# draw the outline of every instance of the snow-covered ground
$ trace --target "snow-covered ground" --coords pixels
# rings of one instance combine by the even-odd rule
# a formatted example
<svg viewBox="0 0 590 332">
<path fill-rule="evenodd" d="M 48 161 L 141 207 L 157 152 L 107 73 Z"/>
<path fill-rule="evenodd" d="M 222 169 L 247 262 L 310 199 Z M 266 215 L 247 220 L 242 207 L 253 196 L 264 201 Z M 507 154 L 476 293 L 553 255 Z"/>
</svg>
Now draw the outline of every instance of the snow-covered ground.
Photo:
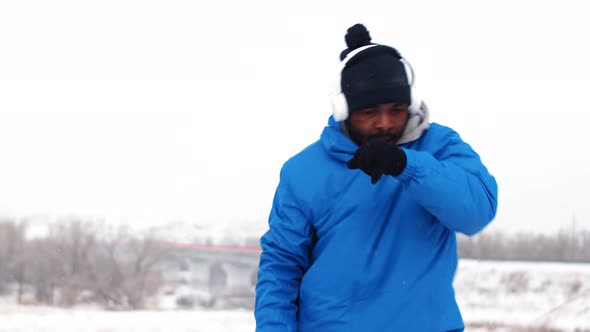
<svg viewBox="0 0 590 332">
<path fill-rule="evenodd" d="M 531 331 L 590 331 L 590 264 L 575 264 L 485 261 L 461 260 L 455 284 L 458 300 L 468 327 L 466 331 L 484 332 Z M 0 303 L 0 332 L 75 332 L 124 332 L 133 331 L 166 332 L 237 332 L 254 331 L 255 324 L 253 314 L 246 310 L 218 311 L 214 310 L 168 311 L 153 311 L 115 312 L 86 307 L 63 309 L 40 306 L 17 306 L 13 299 L 1 298 Z"/>
<path fill-rule="evenodd" d="M 118 312 L 79 308 L 66 310 L 47 307 L 4 305 L 0 310 L 0 331 L 5 332 L 247 332 L 253 332 L 255 324 L 252 313 L 247 311 L 207 311 L 203 310 L 191 311 L 142 311 Z"/>
<path fill-rule="evenodd" d="M 505 325 L 554 328 L 566 331 L 590 331 L 590 264 L 553 263 L 515 262 L 462 260 L 455 281 L 456 295 L 465 320 L 473 325 L 486 324 L 500 326 Z"/>
</svg>

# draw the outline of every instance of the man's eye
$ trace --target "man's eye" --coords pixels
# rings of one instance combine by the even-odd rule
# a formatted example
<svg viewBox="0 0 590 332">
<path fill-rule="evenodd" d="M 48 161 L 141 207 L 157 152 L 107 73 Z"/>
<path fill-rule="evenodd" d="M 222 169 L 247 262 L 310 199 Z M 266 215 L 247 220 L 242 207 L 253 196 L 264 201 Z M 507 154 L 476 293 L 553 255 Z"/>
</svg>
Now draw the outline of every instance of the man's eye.
<svg viewBox="0 0 590 332">
<path fill-rule="evenodd" d="M 397 113 L 402 111 L 402 108 L 394 107 L 395 108 L 391 108 L 390 111 L 392 113 Z"/>
<path fill-rule="evenodd" d="M 362 113 L 365 115 L 371 115 L 375 114 L 376 111 L 373 109 L 367 109 L 369 110 L 364 110 Z"/>
</svg>

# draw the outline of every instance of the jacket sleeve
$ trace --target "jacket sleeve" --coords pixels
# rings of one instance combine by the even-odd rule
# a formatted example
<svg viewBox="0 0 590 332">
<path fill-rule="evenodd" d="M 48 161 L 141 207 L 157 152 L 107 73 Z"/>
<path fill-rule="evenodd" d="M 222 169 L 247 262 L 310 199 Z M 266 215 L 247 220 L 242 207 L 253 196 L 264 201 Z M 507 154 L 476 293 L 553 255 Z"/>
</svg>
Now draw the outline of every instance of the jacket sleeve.
<svg viewBox="0 0 590 332">
<path fill-rule="evenodd" d="M 309 267 L 310 263 L 309 257 L 312 244 L 312 229 L 301 203 L 297 201 L 293 192 L 293 187 L 285 175 L 285 168 L 282 169 L 280 182 L 276 191 L 269 219 L 269 229 L 260 240 L 262 251 L 260 258 L 256 291 L 255 310 L 256 332 L 298 332 L 297 318 L 299 289 L 302 277 Z"/>
<path fill-rule="evenodd" d="M 449 133 L 441 140 L 443 148 L 434 155 L 427 152 L 405 149 L 407 160 L 407 165 L 405 169 L 397 178 L 414 199 L 449 229 L 469 235 L 477 234 L 495 217 L 497 205 L 498 187 L 495 179 L 482 163 L 478 154 L 453 131 L 449 129 Z"/>
</svg>

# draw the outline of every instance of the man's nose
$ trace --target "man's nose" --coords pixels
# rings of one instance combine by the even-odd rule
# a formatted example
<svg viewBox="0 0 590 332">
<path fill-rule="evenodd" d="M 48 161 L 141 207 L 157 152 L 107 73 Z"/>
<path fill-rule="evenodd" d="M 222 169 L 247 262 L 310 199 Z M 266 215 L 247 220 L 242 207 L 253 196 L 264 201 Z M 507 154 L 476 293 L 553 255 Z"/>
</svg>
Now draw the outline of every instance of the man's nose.
<svg viewBox="0 0 590 332">
<path fill-rule="evenodd" d="M 394 123 L 393 119 L 389 113 L 390 112 L 380 112 L 376 120 L 376 128 L 381 130 L 388 131 L 392 129 L 394 124 Z"/>
</svg>

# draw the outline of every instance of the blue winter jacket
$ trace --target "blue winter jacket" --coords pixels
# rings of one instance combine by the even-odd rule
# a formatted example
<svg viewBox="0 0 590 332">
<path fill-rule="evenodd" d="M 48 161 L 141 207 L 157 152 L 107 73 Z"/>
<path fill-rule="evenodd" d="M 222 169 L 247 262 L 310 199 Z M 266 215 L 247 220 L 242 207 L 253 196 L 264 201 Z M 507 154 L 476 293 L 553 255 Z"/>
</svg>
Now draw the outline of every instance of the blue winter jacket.
<svg viewBox="0 0 590 332">
<path fill-rule="evenodd" d="M 424 332 L 461 331 L 464 325 L 456 302 L 452 284 L 458 260 L 455 231 L 471 235 L 483 229 L 494 218 L 497 204 L 497 184 L 470 146 L 452 129 L 434 123 L 415 141 L 401 145 L 407 156 L 407 167 L 398 177 L 384 176 L 374 186 L 362 171 L 348 169 L 346 163 L 358 148 L 342 131 L 339 124 L 331 118 L 319 140 L 288 160 L 283 166 L 269 219 L 269 229 L 260 240 L 262 248 L 256 291 L 255 315 L 257 332 L 374 332 L 399 331 Z"/>
</svg>

